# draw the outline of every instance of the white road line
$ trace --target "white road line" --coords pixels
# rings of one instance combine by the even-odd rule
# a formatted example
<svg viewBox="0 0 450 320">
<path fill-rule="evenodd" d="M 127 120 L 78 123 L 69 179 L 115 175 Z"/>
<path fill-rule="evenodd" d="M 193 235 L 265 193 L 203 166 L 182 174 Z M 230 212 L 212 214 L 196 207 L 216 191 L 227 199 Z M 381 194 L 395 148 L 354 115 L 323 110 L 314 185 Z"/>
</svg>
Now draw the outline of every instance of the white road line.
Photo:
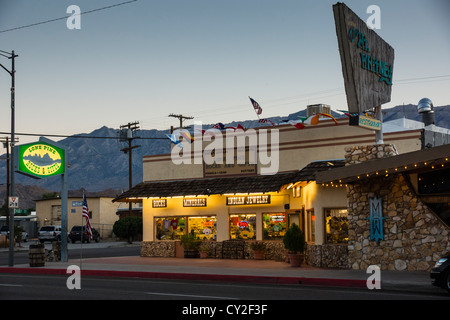
<svg viewBox="0 0 450 320">
<path fill-rule="evenodd" d="M 176 294 L 167 293 L 149 292 L 145 292 L 145 294 L 153 295 L 172 296 L 186 297 L 201 298 L 219 299 L 232 300 L 238 300 L 238 298 L 228 297 L 209 296 L 197 295 Z"/>
<path fill-rule="evenodd" d="M 0 284 L 0 286 L 5 287 L 23 287 L 23 285 L 9 284 Z"/>
</svg>

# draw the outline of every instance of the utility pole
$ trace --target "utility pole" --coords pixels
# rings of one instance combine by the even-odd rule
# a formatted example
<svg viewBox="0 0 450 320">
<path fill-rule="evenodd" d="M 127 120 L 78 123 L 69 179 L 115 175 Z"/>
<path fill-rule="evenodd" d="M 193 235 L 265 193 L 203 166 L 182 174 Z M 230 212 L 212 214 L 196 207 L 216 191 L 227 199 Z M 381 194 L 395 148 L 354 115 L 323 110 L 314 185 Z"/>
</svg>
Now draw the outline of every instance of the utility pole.
<svg viewBox="0 0 450 320">
<path fill-rule="evenodd" d="M 183 127 L 183 121 L 185 120 L 189 120 L 194 119 L 193 117 L 180 115 L 181 114 L 170 114 L 169 117 L 178 118 L 180 122 L 180 124 L 179 129 L 190 128 L 188 127 Z M 171 128 L 171 133 L 173 133 L 173 125 Z"/>
<path fill-rule="evenodd" d="M 15 183 L 14 170 L 14 157 L 15 135 L 15 58 L 18 57 L 13 50 L 11 53 L 1 50 L 0 51 L 0 55 L 4 56 L 12 61 L 12 66 L 11 71 L 9 70 L 1 64 L 0 65 L 3 69 L 9 73 L 11 77 L 11 148 L 12 150 L 10 158 L 10 183 L 10 190 L 11 196 L 14 196 L 14 187 Z M 15 209 L 11 208 L 10 210 L 9 223 L 9 265 L 10 267 L 14 266 L 14 217 Z"/>
<path fill-rule="evenodd" d="M 0 158 L 1 159 L 5 159 L 6 161 L 6 179 L 7 177 L 6 186 L 6 199 L 7 203 L 10 195 L 10 142 L 9 137 L 5 137 L 0 139 L 0 143 L 4 143 L 3 144 L 7 151 L 6 154 L 6 158 Z M 6 219 L 7 226 L 9 226 L 9 221 L 10 220 Z M 17 137 L 15 142 L 19 142 L 18 141 Z M 5 246 L 6 248 L 6 244 L 5 242 Z"/>
<path fill-rule="evenodd" d="M 129 189 L 133 188 L 132 187 L 132 150 L 141 146 L 139 145 L 132 146 L 132 141 L 138 137 L 134 137 L 134 132 L 139 129 L 139 122 L 135 122 L 133 123 L 129 123 L 125 125 L 120 126 L 120 141 L 128 141 L 128 147 L 124 148 L 123 147 L 120 151 L 124 152 L 125 154 L 128 153 L 129 157 Z M 132 204 L 133 203 L 129 202 L 129 214 L 131 217 L 132 213 Z"/>
</svg>

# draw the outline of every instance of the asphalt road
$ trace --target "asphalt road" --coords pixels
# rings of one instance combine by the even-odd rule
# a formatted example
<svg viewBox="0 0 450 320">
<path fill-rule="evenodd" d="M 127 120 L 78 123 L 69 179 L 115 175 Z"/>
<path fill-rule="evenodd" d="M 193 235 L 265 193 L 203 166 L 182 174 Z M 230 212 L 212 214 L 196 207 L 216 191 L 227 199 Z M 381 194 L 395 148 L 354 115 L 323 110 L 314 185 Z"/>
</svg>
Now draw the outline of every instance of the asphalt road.
<svg viewBox="0 0 450 320">
<path fill-rule="evenodd" d="M 69 289 L 67 283 L 71 284 L 76 283 L 68 276 L 17 274 L 0 274 L 0 300 L 12 299 L 27 300 L 70 300 L 74 299 L 103 300 L 167 300 L 190 301 L 205 300 L 231 304 L 236 304 L 237 300 L 263 301 L 314 300 L 443 300 L 450 301 L 450 296 L 443 294 L 418 293 L 394 291 L 345 288 L 335 288 L 295 285 L 268 285 L 191 281 L 98 277 L 81 277 L 79 283 L 81 289 Z"/>
</svg>

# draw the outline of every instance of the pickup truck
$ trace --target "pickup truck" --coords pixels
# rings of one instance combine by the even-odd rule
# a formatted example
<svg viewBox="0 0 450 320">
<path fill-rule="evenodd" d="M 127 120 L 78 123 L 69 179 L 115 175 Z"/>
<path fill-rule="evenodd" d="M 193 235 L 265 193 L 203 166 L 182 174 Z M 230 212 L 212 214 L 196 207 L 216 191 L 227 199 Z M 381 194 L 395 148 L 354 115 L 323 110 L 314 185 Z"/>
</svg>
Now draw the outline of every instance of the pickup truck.
<svg viewBox="0 0 450 320">
<path fill-rule="evenodd" d="M 49 226 L 42 226 L 39 231 L 38 234 L 38 238 L 41 243 L 43 243 L 46 241 L 51 241 L 49 242 L 56 241 L 61 241 L 61 226 L 51 225 L 47 225 Z"/>
</svg>

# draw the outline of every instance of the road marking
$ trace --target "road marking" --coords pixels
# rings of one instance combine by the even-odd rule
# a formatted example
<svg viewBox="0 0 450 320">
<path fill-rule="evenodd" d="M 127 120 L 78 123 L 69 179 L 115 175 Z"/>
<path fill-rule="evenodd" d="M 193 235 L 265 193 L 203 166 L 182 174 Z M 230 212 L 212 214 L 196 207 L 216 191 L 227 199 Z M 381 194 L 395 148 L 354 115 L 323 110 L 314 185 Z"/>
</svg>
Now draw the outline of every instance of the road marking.
<svg viewBox="0 0 450 320">
<path fill-rule="evenodd" d="M 23 287 L 23 285 L 11 284 L 0 284 L 0 286 L 5 287 Z"/>
<path fill-rule="evenodd" d="M 145 294 L 153 295 L 172 296 L 186 297 L 197 298 L 204 298 L 217 299 L 234 300 L 238 300 L 238 298 L 228 297 L 209 296 L 197 295 L 176 294 L 167 293 L 149 292 L 145 292 Z"/>
</svg>

